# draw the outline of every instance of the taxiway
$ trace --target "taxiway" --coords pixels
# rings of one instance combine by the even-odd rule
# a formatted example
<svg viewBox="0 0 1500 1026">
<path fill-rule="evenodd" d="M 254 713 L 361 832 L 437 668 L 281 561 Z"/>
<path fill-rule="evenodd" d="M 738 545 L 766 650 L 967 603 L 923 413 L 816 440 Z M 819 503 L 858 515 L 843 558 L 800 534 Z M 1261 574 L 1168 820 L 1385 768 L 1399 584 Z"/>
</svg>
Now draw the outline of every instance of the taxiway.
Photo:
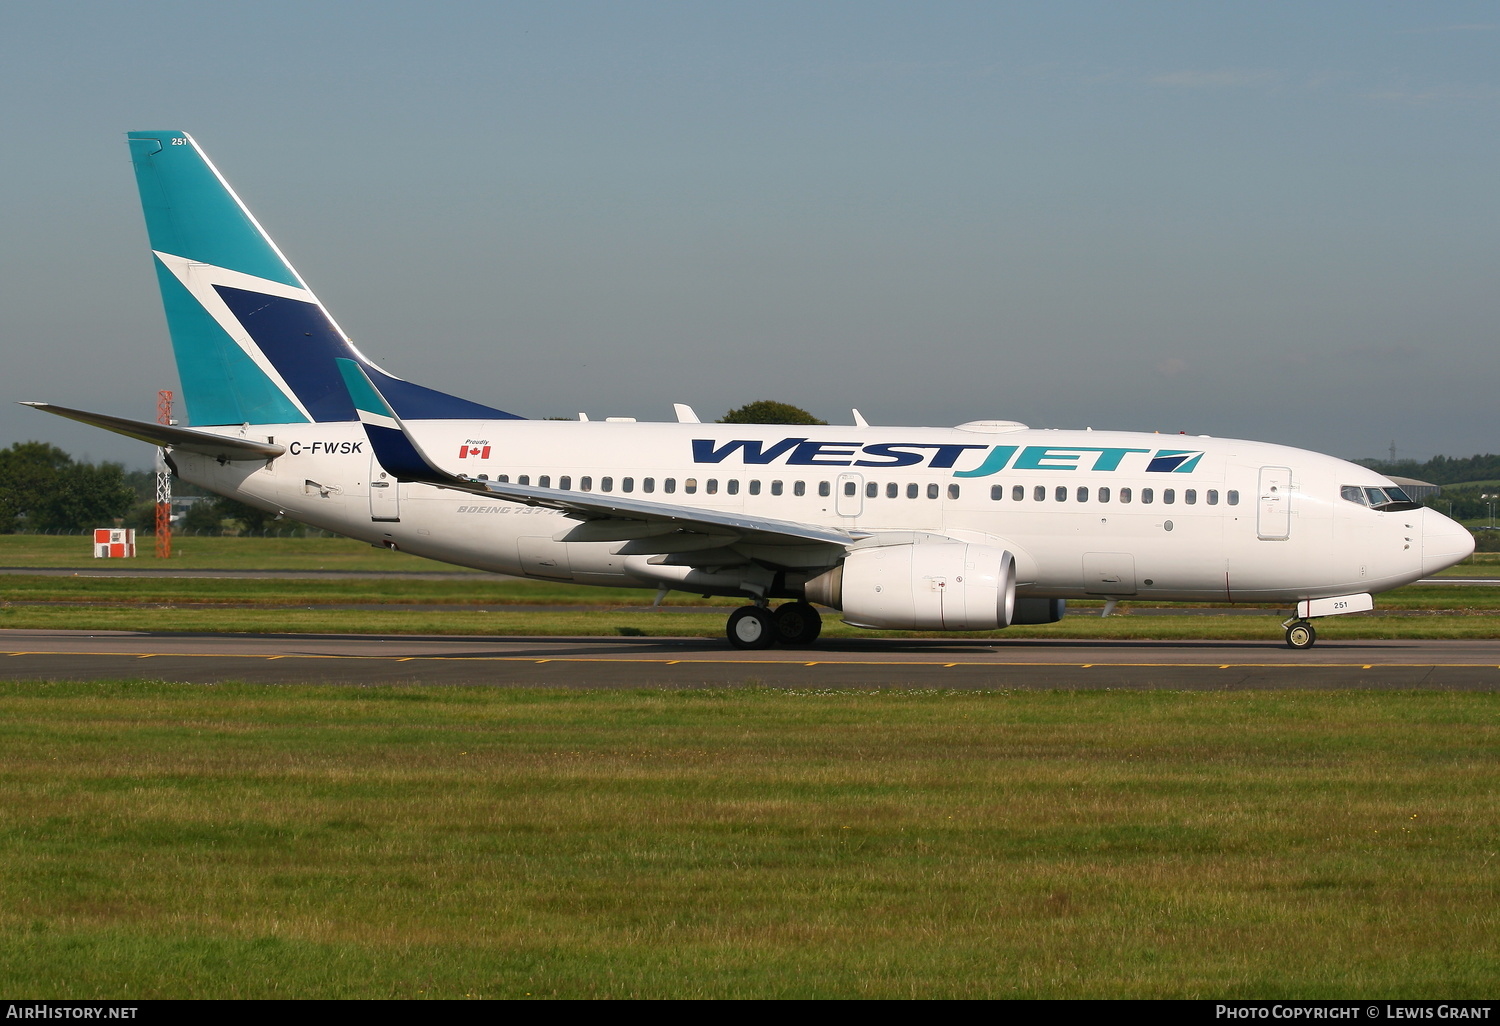
<svg viewBox="0 0 1500 1026">
<path fill-rule="evenodd" d="M 1270 642 L 939 639 L 829 639 L 813 648 L 742 652 L 714 640 L 689 638 L 573 637 L 483 637 L 197 634 L 110 631 L 0 630 L 0 680 L 132 678 L 208 682 L 616 687 L 696 687 L 713 686 L 975 688 L 1153 688 L 1203 690 L 1238 689 L 1407 688 L 1500 689 L 1500 641 L 1321 641 L 1314 650 L 1294 651 Z"/>
</svg>

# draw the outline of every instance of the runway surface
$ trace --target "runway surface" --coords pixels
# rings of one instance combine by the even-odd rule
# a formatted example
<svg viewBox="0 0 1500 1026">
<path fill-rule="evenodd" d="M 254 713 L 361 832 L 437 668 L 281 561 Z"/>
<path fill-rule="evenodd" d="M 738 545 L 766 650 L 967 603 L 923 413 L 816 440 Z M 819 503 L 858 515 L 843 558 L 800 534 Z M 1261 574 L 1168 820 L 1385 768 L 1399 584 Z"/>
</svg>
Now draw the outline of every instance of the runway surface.
<svg viewBox="0 0 1500 1026">
<path fill-rule="evenodd" d="M 207 682 L 618 687 L 701 687 L 705 686 L 998 688 L 1324 689 L 1331 688 L 1500 690 L 1500 641 L 1323 641 L 1311 650 L 1294 651 L 1272 642 L 1198 642 L 951 639 L 835 639 L 804 650 L 736 651 L 721 641 L 684 638 L 573 637 L 454 637 L 202 634 L 90 631 L 0 630 L 0 678 L 14 680 L 128 678 Z"/>
</svg>

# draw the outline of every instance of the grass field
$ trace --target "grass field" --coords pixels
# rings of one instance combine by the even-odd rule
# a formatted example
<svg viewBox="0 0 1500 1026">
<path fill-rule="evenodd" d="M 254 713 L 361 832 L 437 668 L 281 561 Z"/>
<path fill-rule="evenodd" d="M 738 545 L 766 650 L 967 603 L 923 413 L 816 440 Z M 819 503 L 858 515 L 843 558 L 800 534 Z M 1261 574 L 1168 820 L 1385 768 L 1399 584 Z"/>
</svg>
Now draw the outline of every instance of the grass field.
<svg viewBox="0 0 1500 1026">
<path fill-rule="evenodd" d="M 157 560 L 152 553 L 153 539 L 142 535 L 138 540 L 139 556 L 132 560 L 97 560 L 92 557 L 91 539 L 82 536 L 0 535 L 0 567 L 81 569 L 134 567 L 146 570 L 168 567 L 187 570 L 209 569 L 367 572 L 372 571 L 427 573 L 450 572 L 487 576 L 479 572 L 341 538 L 270 538 L 178 537 L 173 540 L 173 557 L 168 561 Z M 1465 574 L 1500 568 L 1500 553 L 1476 553 L 1463 563 L 1444 573 Z"/>
<path fill-rule="evenodd" d="M 1119 997 L 1493 997 L 1500 958 L 1500 695 L 1477 693 L 811 693 L 758 689 L 704 692 L 438 690 L 134 684 L 0 684 L 0 991 L 32 997 Z"/>
<path fill-rule="evenodd" d="M 219 632 L 553 636 L 594 635 L 721 637 L 723 616 L 684 610 L 713 605 L 726 612 L 737 601 L 674 593 L 663 610 L 648 609 L 653 592 L 633 589 L 603 589 L 481 575 L 436 580 L 365 577 L 309 580 L 289 579 L 113 578 L 0 575 L 0 627 L 36 629 L 93 629 Z M 1430 638 L 1500 638 L 1500 587 L 1414 586 L 1378 597 L 1379 613 L 1323 619 L 1317 629 L 1327 639 Z M 1126 602 L 1108 619 L 1083 614 L 1052 625 L 1010 628 L 1002 636 L 1128 639 L 1266 639 L 1278 636 L 1278 610 L 1267 606 L 1263 616 L 1156 616 L 1143 613 L 1151 605 Z M 824 619 L 826 637 L 914 636 L 913 632 L 873 632 L 843 626 L 832 613 Z M 1074 612 L 1098 610 L 1100 602 L 1069 603 Z M 615 606 L 593 611 L 561 608 L 572 605 Z"/>
<path fill-rule="evenodd" d="M 0 575 L 0 628 L 63 629 L 537 636 L 602 635 L 721 637 L 724 626 L 720 617 L 673 611 L 685 607 L 738 605 L 738 600 L 673 592 L 660 612 L 647 609 L 655 595 L 648 589 L 594 588 L 468 572 L 434 580 L 378 576 L 317 579 L 227 579 L 85 576 L 103 563 L 118 570 L 122 561 L 93 561 L 79 537 L 0 536 L 0 566 L 77 568 L 80 577 Z M 1323 619 L 1317 629 L 1327 639 L 1500 638 L 1500 587 L 1413 586 L 1377 597 L 1378 613 Z M 171 566 L 184 569 L 217 569 L 442 571 L 446 566 L 343 539 L 180 538 Z M 1076 615 L 1059 624 L 1008 629 L 1003 636 L 1122 639 L 1272 639 L 1279 633 L 1277 608 L 1266 607 L 1264 617 L 1130 615 L 1153 604 L 1126 601 L 1110 619 Z M 907 632 L 872 632 L 844 626 L 831 616 L 825 620 L 826 637 L 922 636 Z M 511 606 L 614 606 L 606 611 L 520 610 Z M 1482 555 L 1455 570 L 1473 573 L 1500 564 Z M 161 566 L 155 559 L 141 557 L 125 566 L 147 570 Z M 1070 602 L 1074 611 L 1098 609 L 1102 602 Z M 407 608 L 344 608 L 340 606 L 399 606 Z"/>
<path fill-rule="evenodd" d="M 90 536 L 0 535 L 0 567 L 51 568 L 88 568 L 132 566 L 150 570 L 168 565 L 175 569 L 375 571 L 480 573 L 343 538 L 274 538 L 174 537 L 172 557 L 168 562 L 154 558 L 154 538 L 139 535 L 135 560 L 94 560 Z"/>
</svg>

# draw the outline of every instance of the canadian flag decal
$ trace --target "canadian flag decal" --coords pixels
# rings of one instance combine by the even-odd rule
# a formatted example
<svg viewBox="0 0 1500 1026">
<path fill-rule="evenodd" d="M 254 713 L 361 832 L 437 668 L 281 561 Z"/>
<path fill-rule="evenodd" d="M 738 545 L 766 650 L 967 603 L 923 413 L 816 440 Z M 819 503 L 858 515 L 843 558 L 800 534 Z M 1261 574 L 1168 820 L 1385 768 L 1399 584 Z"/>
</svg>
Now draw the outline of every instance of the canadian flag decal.
<svg viewBox="0 0 1500 1026">
<path fill-rule="evenodd" d="M 477 446 L 472 446 L 465 444 L 460 447 L 459 459 L 474 457 L 486 460 L 490 459 L 491 445 Z"/>
</svg>

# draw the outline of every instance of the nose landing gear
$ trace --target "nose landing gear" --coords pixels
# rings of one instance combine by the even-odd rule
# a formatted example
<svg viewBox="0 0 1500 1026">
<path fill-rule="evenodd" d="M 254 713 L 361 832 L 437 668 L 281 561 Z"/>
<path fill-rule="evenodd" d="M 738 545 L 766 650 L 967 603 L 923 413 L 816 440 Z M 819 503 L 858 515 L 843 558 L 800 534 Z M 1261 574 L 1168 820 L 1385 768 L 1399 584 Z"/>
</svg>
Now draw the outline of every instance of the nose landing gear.
<svg viewBox="0 0 1500 1026">
<path fill-rule="evenodd" d="M 1316 643 L 1316 632 L 1311 623 L 1304 619 L 1292 619 L 1284 623 L 1285 631 L 1285 638 L 1287 646 L 1294 649 L 1309 649 Z"/>
<path fill-rule="evenodd" d="M 802 647 L 813 643 L 821 632 L 821 616 L 813 606 L 805 602 L 792 602 L 781 605 L 774 613 L 763 607 L 752 605 L 736 609 L 727 620 L 726 633 L 731 646 L 741 649 L 764 649 L 778 643 L 790 647 Z"/>
</svg>

